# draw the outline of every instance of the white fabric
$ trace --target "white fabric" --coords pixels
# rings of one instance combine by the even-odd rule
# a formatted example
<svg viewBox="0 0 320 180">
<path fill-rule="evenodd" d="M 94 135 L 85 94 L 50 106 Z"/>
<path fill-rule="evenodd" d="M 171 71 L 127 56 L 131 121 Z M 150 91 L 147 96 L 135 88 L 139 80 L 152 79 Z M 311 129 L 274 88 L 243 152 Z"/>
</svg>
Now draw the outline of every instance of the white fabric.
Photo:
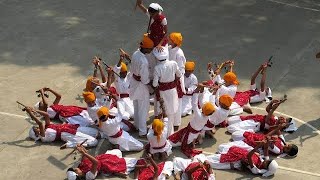
<svg viewBox="0 0 320 180">
<path fill-rule="evenodd" d="M 296 131 L 298 129 L 296 125 L 296 123 L 294 119 L 293 120 L 292 118 L 291 123 L 288 128 L 284 129 L 285 132 L 292 131 Z"/>
<path fill-rule="evenodd" d="M 236 85 L 224 86 L 226 85 L 221 85 L 219 89 L 217 90 L 216 95 L 216 101 L 219 102 L 219 100 L 220 96 L 224 95 L 228 95 L 232 97 L 233 99 L 237 91 L 237 87 Z"/>
<path fill-rule="evenodd" d="M 85 176 L 86 180 L 94 180 L 96 177 L 98 173 L 98 171 L 94 172 L 96 173 L 94 174 L 90 171 L 88 171 Z"/>
<path fill-rule="evenodd" d="M 182 98 L 178 98 L 178 107 L 177 111 L 173 116 L 175 117 L 173 117 L 174 119 L 173 126 L 180 126 L 181 124 L 181 118 L 182 104 Z"/>
<path fill-rule="evenodd" d="M 193 93 L 197 86 L 198 82 L 197 78 L 193 73 L 188 77 L 184 76 L 184 83 L 186 91 L 186 94 L 193 94 Z M 181 115 L 183 116 L 187 116 L 185 115 L 191 114 L 192 109 L 192 105 L 191 100 L 192 102 L 192 96 L 190 96 L 184 95 L 182 98 L 182 110 Z"/>
<path fill-rule="evenodd" d="M 132 60 L 131 62 L 130 69 L 131 73 L 141 77 L 141 81 L 137 81 L 133 78 L 130 79 L 130 85 L 129 89 L 130 93 L 130 99 L 134 100 L 141 99 L 139 100 L 145 99 L 149 100 L 149 91 L 147 85 L 150 81 L 149 76 L 149 70 L 148 61 L 145 56 L 140 50 L 136 50 L 132 56 Z"/>
<path fill-rule="evenodd" d="M 87 140 L 83 145 L 83 146 L 88 147 L 93 147 L 97 145 L 98 144 L 98 140 L 95 138 L 91 136 L 78 131 L 77 131 L 75 135 L 69 133 L 63 132 L 61 134 L 61 140 L 66 142 L 66 146 L 70 148 L 76 147 L 76 145 L 81 143 L 85 140 L 87 139 Z"/>
<path fill-rule="evenodd" d="M 37 102 L 34 106 L 35 109 L 38 110 L 39 110 L 40 102 L 41 101 Z"/>
<path fill-rule="evenodd" d="M 120 116 L 116 116 L 114 119 L 108 118 L 108 120 L 104 122 L 102 122 L 100 129 L 102 132 L 108 136 L 108 141 L 109 139 L 110 143 L 119 145 L 120 146 L 120 150 L 127 151 L 138 151 L 143 149 L 143 144 L 131 136 L 125 131 L 123 131 L 121 136 L 117 138 L 113 138 L 109 136 L 113 136 L 116 134 L 120 131 L 120 125 L 122 120 Z"/>
<path fill-rule="evenodd" d="M 143 100 L 135 100 L 133 101 L 134 109 L 134 123 L 135 127 L 139 130 L 139 135 L 146 135 L 147 133 L 147 126 L 146 122 L 149 118 L 148 113 L 150 105 L 149 100 L 150 99 L 145 99 Z"/>
<path fill-rule="evenodd" d="M 128 120 L 134 116 L 134 110 L 133 101 L 128 97 L 124 98 L 122 98 L 118 99 L 117 103 L 117 107 L 119 111 L 119 112 L 123 119 Z"/>
<path fill-rule="evenodd" d="M 167 155 L 169 156 L 172 152 L 172 145 L 171 145 L 169 140 L 167 140 L 168 124 L 168 118 L 164 118 L 163 120 L 165 125 L 162 133 L 160 137 L 160 141 L 158 143 L 157 136 L 154 135 L 154 132 L 151 126 L 149 130 L 148 132 L 147 137 L 147 138 L 150 144 L 150 153 L 152 154 L 166 152 Z M 160 149 L 153 149 L 153 147 L 161 147 L 165 144 L 166 144 L 164 148 Z"/>
<path fill-rule="evenodd" d="M 159 60 L 167 60 L 169 56 L 169 53 L 168 48 L 165 47 L 164 46 L 162 51 L 160 51 L 156 48 L 154 48 L 152 52 L 155 57 Z"/>
<path fill-rule="evenodd" d="M 251 130 L 255 132 L 261 131 L 260 130 L 260 122 L 256 122 L 252 120 L 246 120 L 244 121 L 243 121 L 236 123 L 233 124 L 228 126 L 227 128 L 228 132 L 233 133 L 236 131 L 242 131 L 240 130 L 245 131 Z"/>
<path fill-rule="evenodd" d="M 256 103 L 264 101 L 266 97 L 266 89 L 265 91 L 261 91 L 261 88 L 259 91 L 259 94 L 255 95 L 251 97 L 250 98 L 250 103 Z M 250 90 L 256 90 L 257 88 L 256 89 L 256 84 L 252 84 L 254 85 L 250 85 Z"/>
<path fill-rule="evenodd" d="M 215 111 L 210 117 L 209 115 L 209 120 L 212 124 L 217 125 L 218 125 L 224 121 L 225 120 L 226 120 L 229 114 L 229 110 L 224 109 L 220 107 L 215 106 Z M 212 128 L 205 127 L 204 130 L 211 130 Z"/>
<path fill-rule="evenodd" d="M 160 174 L 157 179 L 160 180 L 166 180 L 166 175 L 168 175 L 170 177 L 172 175 L 173 167 L 173 162 L 171 161 L 166 161 L 162 170 Z"/>
<path fill-rule="evenodd" d="M 183 50 L 178 46 L 177 46 L 173 48 L 170 45 L 169 48 L 169 59 L 170 61 L 174 61 L 177 62 L 180 72 L 184 75 L 185 71 L 185 66 L 186 60 Z"/>
<path fill-rule="evenodd" d="M 268 167 L 268 171 L 266 172 L 261 176 L 266 177 L 276 174 L 275 173 L 279 165 L 278 164 L 275 160 L 272 160 Z"/>
<path fill-rule="evenodd" d="M 36 141 L 40 139 L 40 136 L 36 136 L 36 135 L 34 131 L 32 126 L 31 129 L 29 131 L 29 137 Z"/>
<path fill-rule="evenodd" d="M 240 117 L 241 116 L 232 116 L 228 118 L 227 121 L 228 125 L 231 125 L 242 121 Z"/>
<path fill-rule="evenodd" d="M 148 6 L 151 8 L 158 11 L 163 11 L 163 8 L 157 3 L 152 3 Z"/>
<path fill-rule="evenodd" d="M 41 137 L 41 141 L 44 142 L 53 142 L 55 140 L 56 136 L 56 132 L 55 130 L 50 128 L 46 128 L 45 131 L 45 136 L 43 137 Z"/>
<path fill-rule="evenodd" d="M 207 156 L 207 158 L 210 164 L 211 168 L 216 169 L 223 169 L 221 170 L 231 169 L 231 163 L 227 162 L 222 163 L 220 162 L 221 154 L 215 154 Z M 234 161 L 236 162 L 232 162 L 234 167 L 235 168 L 240 170 L 241 168 L 241 161 Z"/>
<path fill-rule="evenodd" d="M 174 81 L 176 76 L 181 78 L 181 73 L 179 70 L 176 62 L 172 61 L 164 60 L 166 61 L 161 61 L 155 68 L 154 73 L 153 86 L 158 88 L 159 82 L 166 83 Z M 166 113 L 169 114 L 173 114 L 177 112 L 178 106 L 178 97 L 177 90 L 174 88 L 164 91 L 160 91 L 160 96 L 164 101 L 164 105 L 166 109 Z"/>
<path fill-rule="evenodd" d="M 75 172 L 71 171 L 67 171 L 67 179 L 70 180 L 76 180 L 77 176 L 77 174 Z"/>
<path fill-rule="evenodd" d="M 231 106 L 229 107 L 230 111 L 229 115 L 234 116 L 234 115 L 238 115 L 243 113 L 243 108 L 235 102 L 232 102 Z"/>
<path fill-rule="evenodd" d="M 249 151 L 253 150 L 254 148 L 245 143 L 246 142 L 240 141 L 232 141 L 234 142 L 223 143 L 218 146 L 218 150 L 217 152 L 221 154 L 226 154 L 232 146 L 236 146 Z"/>
<path fill-rule="evenodd" d="M 97 124 L 98 124 L 99 119 L 97 113 L 97 111 L 102 107 L 96 104 L 95 105 L 91 107 L 87 106 L 87 110 L 89 115 L 94 123 Z"/>
</svg>

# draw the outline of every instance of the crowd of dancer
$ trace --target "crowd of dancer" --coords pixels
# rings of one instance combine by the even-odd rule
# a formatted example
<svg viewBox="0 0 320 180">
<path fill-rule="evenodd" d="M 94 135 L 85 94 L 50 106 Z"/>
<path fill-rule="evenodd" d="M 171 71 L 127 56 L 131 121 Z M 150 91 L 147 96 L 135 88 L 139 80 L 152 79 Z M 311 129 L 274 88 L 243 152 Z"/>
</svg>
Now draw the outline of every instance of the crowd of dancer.
<svg viewBox="0 0 320 180">
<path fill-rule="evenodd" d="M 295 157 L 298 152 L 298 146 L 286 143 L 283 135 L 284 131 L 291 133 L 297 130 L 293 119 L 274 115 L 275 110 L 286 101 L 286 97 L 282 99 L 272 99 L 271 89 L 266 85 L 267 72 L 271 65 L 269 61 L 262 63 L 252 75 L 250 88 L 246 91 L 242 92 L 237 91 L 239 82 L 234 71 L 235 61 L 227 60 L 216 66 L 210 64 L 206 67 L 209 75 L 207 80 L 199 82 L 194 72 L 196 65 L 196 61 L 187 61 L 181 48 L 183 40 L 181 32 L 168 33 L 167 20 L 160 5 L 152 2 L 147 9 L 141 0 L 137 0 L 136 4 L 150 19 L 148 27 L 148 33 L 144 34 L 138 49 L 131 55 L 121 50 L 119 61 L 114 67 L 110 66 L 103 67 L 105 63 L 100 57 L 94 57 L 92 61 L 94 69 L 93 75 L 88 77 L 85 89 L 82 94 L 87 107 L 82 107 L 59 104 L 62 96 L 56 91 L 47 87 L 42 88 L 38 91 L 42 100 L 33 107 L 27 105 L 24 110 L 38 124 L 30 129 L 29 135 L 33 140 L 45 143 L 56 141 L 62 141 L 66 142 L 60 148 L 74 148 L 82 154 L 81 164 L 76 168 L 68 168 L 67 173 L 67 179 L 72 180 L 83 178 L 88 180 L 95 179 L 98 174 L 110 175 L 125 177 L 133 170 L 135 179 L 166 179 L 172 175 L 177 179 L 215 179 L 214 169 L 232 169 L 243 170 L 247 168 L 254 174 L 260 174 L 264 176 L 271 176 L 276 172 L 278 165 L 276 161 L 270 158 L 269 154 Z M 217 127 L 226 127 L 233 141 L 219 145 L 218 150 L 209 155 L 196 148 L 202 144 L 204 138 L 213 138 Z M 103 154 L 94 157 L 88 153 L 85 147 L 95 147 L 101 138 L 107 139 L 112 145 L 112 149 Z M 253 114 L 250 104 L 265 101 L 269 103 L 266 108 L 267 114 Z M 122 157 L 122 151 L 143 151 L 147 152 L 141 159 Z M 180 147 L 186 158 L 176 157 L 172 155 L 172 147 Z M 154 104 L 154 118 L 148 130 L 147 123 L 149 116 L 150 104 Z M 181 127 L 181 118 L 185 116 L 191 116 L 190 121 L 186 127 Z M 140 138 L 144 138 L 149 142 L 145 145 L 131 134 L 137 130 Z M 48 101 L 48 93 L 52 93 L 56 97 L 51 105 Z M 261 75 L 261 82 L 256 85 L 256 78 Z M 51 123 L 52 119 L 58 119 L 62 123 Z M 251 115 L 241 115 L 244 111 Z M 224 68 L 227 72 L 222 75 Z M 173 156 L 172 161 L 168 159 Z"/>
</svg>

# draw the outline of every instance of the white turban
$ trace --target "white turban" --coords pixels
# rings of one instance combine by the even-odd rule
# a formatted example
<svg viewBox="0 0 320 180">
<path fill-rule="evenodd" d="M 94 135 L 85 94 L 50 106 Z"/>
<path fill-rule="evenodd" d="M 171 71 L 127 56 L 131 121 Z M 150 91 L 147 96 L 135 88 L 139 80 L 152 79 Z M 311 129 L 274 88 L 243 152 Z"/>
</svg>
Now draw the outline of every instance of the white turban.
<svg viewBox="0 0 320 180">
<path fill-rule="evenodd" d="M 75 172 L 71 171 L 67 171 L 67 179 L 70 180 L 76 180 L 77 176 L 77 174 Z"/>
<path fill-rule="evenodd" d="M 29 137 L 35 140 L 36 141 L 40 139 L 39 135 L 38 137 L 37 137 L 34 131 L 33 127 L 31 127 L 31 129 L 29 131 Z"/>
<path fill-rule="evenodd" d="M 268 167 L 268 171 L 266 172 L 261 176 L 266 177 L 276 174 L 275 173 L 278 167 L 278 163 L 274 160 L 272 160 Z"/>
<path fill-rule="evenodd" d="M 151 3 L 149 6 L 149 7 L 158 11 L 163 11 L 163 8 L 157 3 Z"/>
<path fill-rule="evenodd" d="M 169 54 L 168 49 L 167 47 L 162 47 L 163 49 L 161 53 L 157 48 L 152 49 L 154 50 L 152 51 L 154 56 L 159 60 L 164 60 L 168 59 Z"/>
<path fill-rule="evenodd" d="M 285 129 L 284 130 L 285 132 L 292 131 L 296 131 L 298 129 L 294 120 L 292 119 L 289 126 Z"/>
</svg>

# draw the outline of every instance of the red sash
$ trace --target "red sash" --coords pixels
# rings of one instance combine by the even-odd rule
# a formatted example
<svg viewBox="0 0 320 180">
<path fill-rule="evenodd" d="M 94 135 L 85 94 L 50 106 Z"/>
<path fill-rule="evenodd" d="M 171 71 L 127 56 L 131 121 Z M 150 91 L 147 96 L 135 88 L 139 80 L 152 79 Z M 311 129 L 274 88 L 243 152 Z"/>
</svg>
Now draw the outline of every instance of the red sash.
<svg viewBox="0 0 320 180">
<path fill-rule="evenodd" d="M 204 180 L 208 179 L 210 175 L 204 168 L 207 168 L 205 167 L 200 167 L 196 169 L 191 175 L 194 180 Z M 191 162 L 193 163 L 189 164 L 185 170 L 185 172 L 189 171 L 194 168 L 198 166 L 201 163 L 197 162 Z"/>
<path fill-rule="evenodd" d="M 185 94 L 183 95 L 189 96 L 193 96 L 193 93 L 189 94 Z"/>
<path fill-rule="evenodd" d="M 144 168 L 139 169 L 139 173 L 138 180 L 153 180 L 154 172 L 154 167 L 151 165 L 148 166 Z M 164 166 L 165 162 L 160 162 L 162 163 L 157 164 L 158 170 L 158 177 L 161 174 Z M 136 164 L 139 165 L 146 165 L 146 161 L 143 159 L 139 159 Z"/>
<path fill-rule="evenodd" d="M 120 94 L 120 98 L 125 98 L 129 97 L 129 94 L 125 93 L 127 94 Z"/>
<path fill-rule="evenodd" d="M 50 108 L 51 108 L 56 112 L 56 116 L 55 119 L 57 116 L 57 119 L 59 115 L 65 118 L 79 115 L 82 111 L 87 109 L 87 108 L 75 106 L 71 106 L 57 105 L 51 105 Z"/>
<path fill-rule="evenodd" d="M 202 153 L 202 151 L 194 149 L 192 149 L 191 144 L 188 144 L 188 137 L 190 133 L 191 133 L 195 134 L 201 132 L 196 130 L 191 127 L 190 123 L 189 122 L 188 126 L 182 129 L 181 129 L 168 137 L 169 140 L 174 143 L 181 142 L 181 149 L 184 154 L 189 157 L 192 157 L 198 154 Z"/>
<path fill-rule="evenodd" d="M 182 98 L 184 94 L 182 90 L 181 85 L 180 78 L 177 78 L 176 81 L 176 85 L 178 96 L 178 98 Z"/>
<path fill-rule="evenodd" d="M 122 123 L 123 123 L 128 126 L 130 130 L 128 131 L 132 131 L 136 130 L 135 126 L 133 124 L 127 120 L 122 119 Z"/>
<path fill-rule="evenodd" d="M 117 138 L 121 136 L 123 132 L 123 130 L 121 129 L 114 135 L 108 137 L 115 138 Z"/>
<path fill-rule="evenodd" d="M 133 74 L 133 77 L 135 80 L 140 82 L 141 80 L 141 76 L 140 76 Z"/>
<path fill-rule="evenodd" d="M 77 128 L 80 126 L 77 124 L 50 124 L 45 127 L 46 129 L 49 128 L 53 129 L 57 132 L 56 133 L 55 141 L 57 141 L 61 139 L 61 133 L 64 132 L 69 133 L 75 135 L 77 131 Z"/>
<path fill-rule="evenodd" d="M 176 82 L 177 81 L 173 81 L 171 82 L 163 83 L 159 82 L 159 86 L 155 91 L 156 100 L 159 101 L 160 99 L 160 91 L 164 91 L 175 88 L 177 87 Z"/>
<path fill-rule="evenodd" d="M 208 120 L 205 126 L 209 128 L 214 128 L 216 126 L 213 124 Z"/>
<path fill-rule="evenodd" d="M 164 26 L 162 24 L 162 20 L 166 17 L 162 14 L 161 14 L 159 15 L 158 15 L 153 18 L 154 22 L 150 25 L 150 31 L 149 38 L 154 42 L 154 46 L 157 46 L 161 41 L 164 37 L 165 33 L 164 32 Z M 165 39 L 162 44 L 162 46 L 165 46 L 167 43 L 167 39 Z"/>
<path fill-rule="evenodd" d="M 157 147 L 152 147 L 152 149 L 157 149 L 155 150 L 163 149 L 166 145 L 167 144 L 166 142 L 163 146 Z"/>
</svg>

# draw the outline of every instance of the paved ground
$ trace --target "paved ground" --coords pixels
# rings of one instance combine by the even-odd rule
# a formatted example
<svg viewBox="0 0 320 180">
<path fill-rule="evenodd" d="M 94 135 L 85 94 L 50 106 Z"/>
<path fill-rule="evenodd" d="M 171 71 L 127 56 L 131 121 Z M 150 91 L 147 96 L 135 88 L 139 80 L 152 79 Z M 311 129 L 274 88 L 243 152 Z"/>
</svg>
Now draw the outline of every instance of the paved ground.
<svg viewBox="0 0 320 180">
<path fill-rule="evenodd" d="M 77 97 L 84 87 L 84 80 L 92 70 L 89 60 L 92 56 L 99 55 L 111 64 L 117 62 L 117 48 L 121 47 L 129 52 L 133 52 L 137 47 L 137 43 L 146 29 L 147 19 L 142 13 L 133 11 L 134 0 L 86 1 L 82 0 L 32 1 L 0 0 L 0 86 L 1 90 L 0 135 L 0 176 L 4 179 L 65 179 L 65 170 L 76 162 L 72 157 L 65 157 L 70 150 L 59 151 L 59 143 L 44 146 L 27 139 L 27 134 L 30 124 L 24 113 L 17 108 L 16 99 L 32 106 L 38 99 L 33 91 L 45 85 L 58 90 L 63 96 L 62 104 L 84 105 Z M 201 81 L 206 78 L 205 65 L 210 61 L 220 61 L 227 58 L 236 58 L 236 70 L 241 81 L 240 89 L 248 88 L 249 78 L 256 67 L 271 55 L 275 55 L 275 62 L 268 74 L 268 82 L 277 98 L 287 93 L 289 100 L 279 108 L 280 112 L 297 118 L 300 127 L 296 133 L 286 136 L 287 140 L 297 144 L 300 149 L 298 157 L 291 159 L 279 159 L 280 169 L 272 179 L 319 179 L 319 151 L 320 115 L 319 110 L 320 98 L 319 89 L 320 83 L 318 78 L 320 62 L 315 59 L 315 54 L 320 48 L 320 3 L 313 0 L 302 0 L 298 1 L 288 0 L 206 0 L 199 1 L 185 0 L 161 1 L 169 22 L 169 30 L 182 32 L 184 39 L 183 49 L 187 58 L 197 61 L 196 74 Z M 222 128 L 217 132 L 216 139 L 207 140 L 203 149 L 209 153 L 214 153 L 218 144 L 229 141 L 229 137 Z M 258 177 L 232 171 L 216 171 L 217 179 L 249 179 Z M 92 149 L 92 153 L 104 152 L 109 146 L 106 141 L 101 141 L 98 149 Z M 260 112 L 267 105 L 263 103 L 255 107 L 255 112 Z M 125 156 L 139 157 L 141 153 L 129 153 Z M 185 118 L 185 126 L 189 118 Z M 176 150 L 176 156 L 181 155 Z"/>
</svg>

